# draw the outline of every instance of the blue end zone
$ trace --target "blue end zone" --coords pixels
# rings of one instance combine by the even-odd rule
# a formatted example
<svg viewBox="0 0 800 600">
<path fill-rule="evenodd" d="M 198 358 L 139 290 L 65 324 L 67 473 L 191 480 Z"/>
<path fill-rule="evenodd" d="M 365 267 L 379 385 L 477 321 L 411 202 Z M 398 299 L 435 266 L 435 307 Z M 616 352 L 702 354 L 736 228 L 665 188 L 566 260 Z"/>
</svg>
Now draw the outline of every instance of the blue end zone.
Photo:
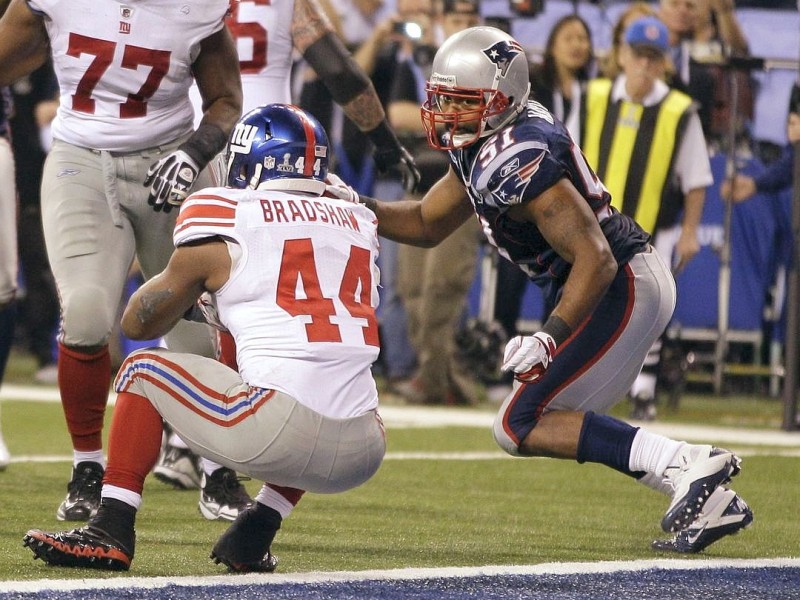
<svg viewBox="0 0 800 600">
<path fill-rule="evenodd" d="M 329 600 L 414 598 L 419 600 L 464 599 L 498 600 L 521 599 L 554 600 L 666 600 L 689 599 L 738 600 L 790 600 L 800 598 L 800 567 L 731 568 L 694 568 L 687 570 L 651 569 L 605 573 L 569 574 L 503 575 L 468 577 L 451 577 L 405 580 L 371 580 L 313 583 L 270 583 L 271 576 L 263 576 L 264 584 L 236 585 L 237 576 L 231 576 L 231 585 L 191 586 L 166 585 L 157 589 L 130 588 L 63 591 L 52 590 L 21 594 L 0 592 L 0 599 L 20 597 L 53 600 L 130 598 L 145 599 L 195 600 L 200 597 L 218 600 L 261 599 L 322 599 Z M 598 571 L 604 566 L 614 563 L 598 563 Z M 142 579 L 142 585 L 147 586 L 147 579 Z"/>
</svg>

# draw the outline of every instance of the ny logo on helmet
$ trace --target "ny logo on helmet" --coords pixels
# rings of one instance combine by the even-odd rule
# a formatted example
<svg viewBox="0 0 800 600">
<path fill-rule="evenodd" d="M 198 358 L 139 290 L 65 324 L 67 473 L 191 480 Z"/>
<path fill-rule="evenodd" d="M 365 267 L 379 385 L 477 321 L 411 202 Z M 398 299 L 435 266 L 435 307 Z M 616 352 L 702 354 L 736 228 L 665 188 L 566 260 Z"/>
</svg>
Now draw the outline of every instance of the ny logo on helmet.
<svg viewBox="0 0 800 600">
<path fill-rule="evenodd" d="M 483 52 L 491 62 L 495 64 L 496 68 L 500 71 L 500 76 L 504 78 L 513 60 L 524 52 L 519 43 L 514 40 L 502 40 L 497 42 L 488 48 L 484 49 Z"/>
<path fill-rule="evenodd" d="M 258 133 L 258 126 L 239 122 L 236 126 L 231 136 L 230 147 L 231 152 L 235 152 L 247 154 L 251 151 L 252 144 Z"/>
</svg>

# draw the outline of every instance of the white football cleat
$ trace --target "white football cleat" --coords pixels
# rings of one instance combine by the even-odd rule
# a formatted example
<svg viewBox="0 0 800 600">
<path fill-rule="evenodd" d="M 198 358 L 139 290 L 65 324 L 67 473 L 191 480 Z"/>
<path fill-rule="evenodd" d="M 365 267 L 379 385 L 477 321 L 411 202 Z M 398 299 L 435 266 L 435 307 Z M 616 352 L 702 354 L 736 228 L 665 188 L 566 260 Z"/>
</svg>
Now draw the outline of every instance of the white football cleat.
<svg viewBox="0 0 800 600">
<path fill-rule="evenodd" d="M 750 526 L 753 521 L 753 513 L 745 501 L 732 490 L 718 486 L 708 499 L 699 517 L 686 528 L 668 540 L 656 540 L 652 542 L 652 549 L 659 550 L 686 553 L 698 553 L 713 543 L 728 535 L 733 535 Z"/>
<path fill-rule="evenodd" d="M 716 488 L 730 481 L 731 478 L 740 472 L 741 459 L 728 450 L 713 447 L 709 445 L 693 445 L 685 444 L 675 456 L 676 463 L 667 468 L 664 474 L 665 480 L 674 489 L 672 501 L 661 522 L 662 529 L 667 532 L 675 532 L 683 530 L 696 520 L 704 505 Z"/>
</svg>

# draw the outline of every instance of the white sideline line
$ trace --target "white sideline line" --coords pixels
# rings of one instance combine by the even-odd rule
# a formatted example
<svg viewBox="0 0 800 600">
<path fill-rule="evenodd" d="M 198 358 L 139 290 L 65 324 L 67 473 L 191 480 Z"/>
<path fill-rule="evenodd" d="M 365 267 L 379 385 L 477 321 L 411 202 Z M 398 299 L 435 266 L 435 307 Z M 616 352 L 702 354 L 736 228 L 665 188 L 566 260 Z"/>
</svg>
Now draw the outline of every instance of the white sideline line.
<svg viewBox="0 0 800 600">
<path fill-rule="evenodd" d="M 7 593 L 28 593 L 52 590 L 65 591 L 81 590 L 140 589 L 157 589 L 173 585 L 187 587 L 269 585 L 367 581 L 372 580 L 383 581 L 392 580 L 396 581 L 441 578 L 464 578 L 509 575 L 571 575 L 644 571 L 652 569 L 671 570 L 703 570 L 717 568 L 749 569 L 754 568 L 800 568 L 800 558 L 777 558 L 773 559 L 656 559 L 625 561 L 610 561 L 567 563 L 545 563 L 537 565 L 497 565 L 466 567 L 420 568 L 356 571 L 318 572 L 291 574 L 250 574 L 197 577 L 193 576 L 140 578 L 132 577 L 122 577 L 111 579 L 55 579 L 28 581 L 3 581 L 0 596 Z"/>
<path fill-rule="evenodd" d="M 516 458 L 499 451 L 493 452 L 389 452 L 385 455 L 384 460 L 397 460 L 401 461 L 412 460 L 462 461 L 519 460 Z M 73 460 L 70 455 L 13 455 L 10 459 L 10 463 L 52 463 L 69 462 Z M 782 457 L 795 458 L 800 457 L 800 448 L 785 450 L 755 450 L 751 449 L 737 450 L 736 454 L 742 458 L 757 456 Z M 526 457 L 524 461 L 537 460 L 551 460 L 543 457 Z"/>
<path fill-rule="evenodd" d="M 756 446 L 763 445 L 800 448 L 800 431 L 793 432 L 684 424 L 671 424 L 659 422 L 632 422 L 632 424 L 645 427 L 649 431 L 673 438 L 694 442 L 711 442 L 741 446 Z M 388 428 L 425 428 L 449 426 L 474 427 L 491 429 L 496 414 L 492 411 L 468 408 L 415 406 L 395 406 L 385 405 L 380 408 L 382 418 Z M 0 401 L 10 400 L 44 402 L 59 402 L 60 398 L 56 387 L 9 385 L 4 384 L 0 390 Z M 111 392 L 108 403 L 113 404 L 117 395 Z"/>
</svg>

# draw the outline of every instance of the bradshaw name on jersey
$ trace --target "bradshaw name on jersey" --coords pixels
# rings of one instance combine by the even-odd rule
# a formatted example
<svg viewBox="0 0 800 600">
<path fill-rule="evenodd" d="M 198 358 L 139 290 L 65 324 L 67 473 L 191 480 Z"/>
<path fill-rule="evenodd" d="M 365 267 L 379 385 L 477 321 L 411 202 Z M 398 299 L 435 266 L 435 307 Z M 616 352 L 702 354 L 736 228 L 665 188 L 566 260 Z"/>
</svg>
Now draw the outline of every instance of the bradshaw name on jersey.
<svg viewBox="0 0 800 600">
<path fill-rule="evenodd" d="M 192 130 L 193 110 L 187 95 L 192 79 L 191 66 L 198 55 L 201 41 L 220 29 L 229 6 L 229 0 L 140 0 L 124 2 L 113 0 L 27 0 L 31 9 L 43 14 L 50 39 L 61 96 L 59 109 L 52 126 L 53 137 L 87 148 L 114 151 L 134 151 L 167 143 Z"/>
<path fill-rule="evenodd" d="M 569 179 L 596 214 L 617 261 L 621 265 L 646 247 L 648 237 L 634 221 L 610 208 L 610 195 L 586 162 L 580 150 L 574 143 L 565 127 L 559 122 L 539 103 L 532 101 L 514 122 L 478 143 L 464 149 L 450 152 L 451 162 L 467 188 L 470 198 L 487 237 L 503 256 L 518 264 L 534 282 L 541 286 L 560 287 L 569 273 L 570 265 L 555 252 L 535 225 L 531 223 L 515 221 L 506 215 L 511 206 L 532 201 L 563 178 Z"/>
<path fill-rule="evenodd" d="M 221 319 L 236 340 L 238 365 L 244 381 L 253 386 L 280 390 L 320 413 L 337 417 L 354 416 L 377 406 L 377 393 L 369 366 L 377 359 L 379 344 L 375 309 L 378 303 L 379 272 L 376 263 L 378 251 L 377 225 L 374 214 L 362 206 L 335 199 L 276 191 L 233 190 L 226 188 L 210 188 L 192 195 L 182 205 L 173 237 L 176 245 L 212 236 L 220 236 L 235 241 L 241 256 L 235 259 L 229 281 L 215 294 Z"/>
</svg>

